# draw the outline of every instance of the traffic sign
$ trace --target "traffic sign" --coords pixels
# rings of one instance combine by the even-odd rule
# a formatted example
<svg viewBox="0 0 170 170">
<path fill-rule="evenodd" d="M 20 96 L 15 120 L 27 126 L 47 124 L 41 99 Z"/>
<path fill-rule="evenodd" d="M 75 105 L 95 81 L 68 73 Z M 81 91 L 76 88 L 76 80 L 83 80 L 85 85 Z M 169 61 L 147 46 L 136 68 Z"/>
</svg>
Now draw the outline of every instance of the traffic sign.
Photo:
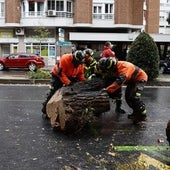
<svg viewBox="0 0 170 170">
<path fill-rule="evenodd" d="M 68 41 L 58 41 L 57 44 L 59 46 L 72 46 L 72 43 Z"/>
<path fill-rule="evenodd" d="M 64 33 L 65 35 L 64 31 L 65 33 L 64 29 L 60 28 L 58 29 L 59 37 L 59 41 L 64 41 Z"/>
</svg>

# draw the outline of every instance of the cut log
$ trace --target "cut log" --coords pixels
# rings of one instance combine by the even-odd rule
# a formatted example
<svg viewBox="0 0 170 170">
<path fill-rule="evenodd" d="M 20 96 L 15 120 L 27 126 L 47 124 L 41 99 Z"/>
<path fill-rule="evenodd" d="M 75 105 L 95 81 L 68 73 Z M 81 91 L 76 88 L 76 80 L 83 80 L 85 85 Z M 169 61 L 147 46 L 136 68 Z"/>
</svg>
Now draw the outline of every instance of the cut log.
<svg viewBox="0 0 170 170">
<path fill-rule="evenodd" d="M 46 108 L 48 117 L 50 118 L 51 124 L 52 127 L 56 127 L 59 126 L 61 130 L 66 131 L 76 132 L 80 130 L 88 123 L 96 119 L 96 115 L 100 115 L 100 114 L 109 110 L 110 110 L 110 105 L 108 93 L 102 90 L 103 86 L 104 88 L 104 82 L 100 79 L 96 78 L 92 80 L 91 81 L 79 82 L 76 83 L 71 86 L 66 86 L 59 89 L 52 97 L 48 103 Z"/>
</svg>

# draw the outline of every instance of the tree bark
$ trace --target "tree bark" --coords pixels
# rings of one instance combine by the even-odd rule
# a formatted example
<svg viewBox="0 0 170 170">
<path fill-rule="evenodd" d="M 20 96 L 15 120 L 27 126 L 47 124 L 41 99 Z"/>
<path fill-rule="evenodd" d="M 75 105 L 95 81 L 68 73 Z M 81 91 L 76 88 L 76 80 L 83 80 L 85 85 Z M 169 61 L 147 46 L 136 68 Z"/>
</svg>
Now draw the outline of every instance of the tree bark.
<svg viewBox="0 0 170 170">
<path fill-rule="evenodd" d="M 107 111 L 110 110 L 110 106 L 109 97 L 107 93 L 101 89 L 105 86 L 103 80 L 96 78 L 92 80 L 91 81 L 79 82 L 76 83 L 71 86 L 66 86 L 61 88 L 54 94 L 50 100 L 47 105 L 47 114 L 50 119 L 52 128 L 53 127 L 57 127 L 58 125 L 60 129 L 66 131 L 71 131 L 75 132 L 81 130 L 86 124 L 95 120 L 96 116 L 101 114 L 102 113 Z"/>
</svg>

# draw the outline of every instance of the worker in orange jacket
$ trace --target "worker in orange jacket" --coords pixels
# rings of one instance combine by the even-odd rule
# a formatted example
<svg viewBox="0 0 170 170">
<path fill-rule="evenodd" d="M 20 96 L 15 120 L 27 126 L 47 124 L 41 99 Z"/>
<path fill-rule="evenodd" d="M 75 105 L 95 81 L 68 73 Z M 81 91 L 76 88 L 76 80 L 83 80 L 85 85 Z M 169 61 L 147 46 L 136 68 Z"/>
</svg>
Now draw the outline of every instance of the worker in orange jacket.
<svg viewBox="0 0 170 170">
<path fill-rule="evenodd" d="M 116 99 L 116 110 L 115 108 L 116 113 L 126 114 L 124 113 L 126 113 L 125 110 L 124 110 L 121 108 L 122 104 L 122 87 L 118 88 L 120 89 L 117 89 L 115 93 L 109 96 L 112 98 Z M 104 46 L 104 48 L 100 56 L 103 57 L 107 57 L 105 58 L 111 57 L 116 58 L 114 51 L 112 51 L 112 47 L 113 47 L 112 43 L 109 41 L 107 41 Z M 111 77 L 107 75 L 108 76 L 104 77 L 105 82 L 106 86 L 110 85 L 114 80 L 115 82 L 115 77 L 111 76 Z"/>
<path fill-rule="evenodd" d="M 140 68 L 129 62 L 125 61 L 119 61 L 114 58 L 110 57 L 111 58 L 101 58 L 99 61 L 98 65 L 99 69 L 103 71 L 104 72 L 113 73 L 113 76 L 117 78 L 110 85 L 106 87 L 108 94 L 112 94 L 124 84 L 128 85 L 127 86 L 125 92 L 125 99 L 130 108 L 132 108 L 133 112 L 132 114 L 128 115 L 128 118 L 133 120 L 135 124 L 136 123 L 146 120 L 146 109 L 145 105 L 141 99 L 141 94 L 148 79 L 148 77 L 146 73 Z"/>
<path fill-rule="evenodd" d="M 46 106 L 48 102 L 56 91 L 64 85 L 68 86 L 73 84 L 74 82 L 81 81 L 85 81 L 84 70 L 84 64 L 85 56 L 83 52 L 84 51 L 78 50 L 71 54 L 64 54 L 61 58 L 59 62 L 52 68 L 51 75 L 52 75 L 51 82 L 51 86 L 50 91 L 47 95 L 47 97 L 44 103 L 43 104 L 42 112 L 44 117 L 48 118 L 46 112 Z"/>
</svg>

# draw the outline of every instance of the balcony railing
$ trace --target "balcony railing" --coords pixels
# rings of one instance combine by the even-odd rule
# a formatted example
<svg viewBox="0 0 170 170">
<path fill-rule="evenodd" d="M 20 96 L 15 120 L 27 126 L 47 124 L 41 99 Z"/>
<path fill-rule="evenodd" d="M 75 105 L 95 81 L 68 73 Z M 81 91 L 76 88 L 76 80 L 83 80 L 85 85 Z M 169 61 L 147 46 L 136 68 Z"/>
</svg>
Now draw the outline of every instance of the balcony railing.
<svg viewBox="0 0 170 170">
<path fill-rule="evenodd" d="M 93 19 L 97 19 L 102 20 L 100 19 L 105 20 L 113 20 L 114 14 L 93 14 Z"/>
<path fill-rule="evenodd" d="M 27 12 L 23 12 L 22 14 L 22 18 L 27 18 L 31 17 L 29 18 L 36 17 L 54 17 L 69 18 L 73 18 L 73 13 L 65 12 L 60 12 L 54 11 L 52 14 L 47 11 L 48 12 L 39 11 L 37 12 L 31 11 Z"/>
<path fill-rule="evenodd" d="M 5 13 L 4 12 L 0 12 L 0 18 L 4 18 L 5 17 Z"/>
</svg>

